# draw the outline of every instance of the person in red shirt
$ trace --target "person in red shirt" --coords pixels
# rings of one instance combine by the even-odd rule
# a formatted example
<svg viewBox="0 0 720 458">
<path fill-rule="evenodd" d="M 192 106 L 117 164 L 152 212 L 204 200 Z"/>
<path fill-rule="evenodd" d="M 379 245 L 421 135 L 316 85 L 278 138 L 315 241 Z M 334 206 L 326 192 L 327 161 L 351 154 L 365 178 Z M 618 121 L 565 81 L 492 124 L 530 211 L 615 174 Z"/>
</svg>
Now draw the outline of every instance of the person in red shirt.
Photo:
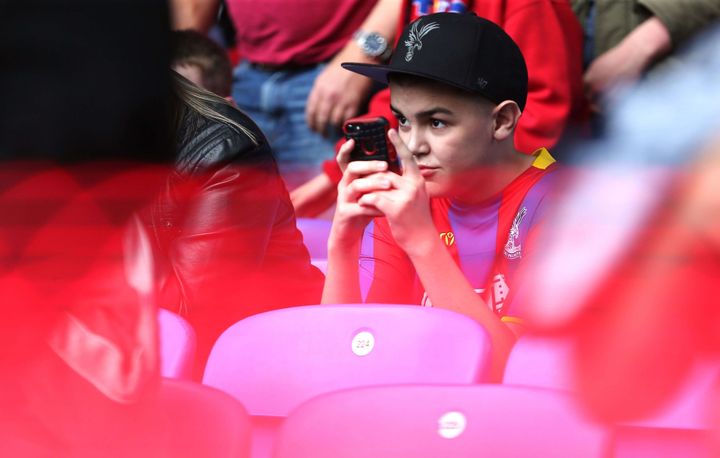
<svg viewBox="0 0 720 458">
<path fill-rule="evenodd" d="M 368 225 L 374 218 L 372 233 L 374 270 L 367 302 L 430 304 L 465 314 L 482 324 L 492 340 L 494 373 L 497 377 L 520 326 L 511 300 L 521 290 L 513 284 L 513 273 L 519 261 L 527 256 L 530 233 L 542 222 L 542 204 L 549 189 L 555 161 L 543 147 L 531 155 L 520 152 L 514 146 L 513 135 L 527 100 L 528 72 L 521 52 L 511 38 L 496 24 L 472 14 L 439 13 L 421 17 L 405 28 L 389 65 L 343 64 L 347 69 L 390 84 L 392 111 L 399 127 L 388 132 L 402 162 L 402 175 L 390 172 L 385 161 L 347 161 L 355 141 L 345 142 L 337 159 L 344 172 L 338 188 L 338 200 L 328 244 L 328 267 L 322 303 L 353 303 L 362 301 L 359 271 L 362 239 Z"/>
</svg>

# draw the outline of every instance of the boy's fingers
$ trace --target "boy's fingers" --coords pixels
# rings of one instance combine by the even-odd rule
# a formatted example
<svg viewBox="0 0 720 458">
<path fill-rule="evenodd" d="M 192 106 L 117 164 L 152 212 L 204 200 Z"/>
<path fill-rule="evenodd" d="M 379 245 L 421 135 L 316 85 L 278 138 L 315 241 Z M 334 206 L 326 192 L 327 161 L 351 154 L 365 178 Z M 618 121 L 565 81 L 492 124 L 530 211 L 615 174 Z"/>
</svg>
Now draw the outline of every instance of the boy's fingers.
<svg viewBox="0 0 720 458">
<path fill-rule="evenodd" d="M 391 189 L 392 183 L 382 174 L 375 174 L 353 179 L 344 189 L 343 194 L 345 199 L 349 201 L 356 201 L 365 193 Z"/>
<path fill-rule="evenodd" d="M 387 191 L 375 191 L 377 192 L 368 193 L 361 196 L 358 201 L 358 204 L 364 207 L 370 207 L 375 209 L 384 216 L 386 216 L 388 212 L 392 211 L 392 207 L 394 206 L 394 202 L 392 194 Z"/>
<path fill-rule="evenodd" d="M 360 216 L 379 217 L 383 216 L 383 213 L 372 205 L 365 205 L 359 203 L 355 204 L 352 204 L 344 209 L 347 216 Z"/>
<path fill-rule="evenodd" d="M 387 162 L 383 161 L 376 161 L 353 161 L 348 164 L 347 169 L 349 172 L 358 175 L 363 175 L 387 171 L 388 167 Z"/>
<path fill-rule="evenodd" d="M 418 168 L 412 153 L 404 142 L 399 136 L 396 129 L 390 129 L 388 132 L 388 137 L 394 146 L 402 165 L 403 171 L 403 176 L 414 178 L 418 178 L 421 176 L 419 168 Z"/>
<path fill-rule="evenodd" d="M 338 152 L 336 159 L 340 168 L 342 172 L 344 172 L 349 162 L 350 157 L 350 153 L 354 147 L 355 141 L 352 139 L 350 139 L 344 143 L 343 143 Z"/>
<path fill-rule="evenodd" d="M 341 181 L 341 185 L 347 186 L 355 179 L 375 173 L 387 171 L 388 164 L 382 161 L 352 161 L 347 164 Z"/>
</svg>

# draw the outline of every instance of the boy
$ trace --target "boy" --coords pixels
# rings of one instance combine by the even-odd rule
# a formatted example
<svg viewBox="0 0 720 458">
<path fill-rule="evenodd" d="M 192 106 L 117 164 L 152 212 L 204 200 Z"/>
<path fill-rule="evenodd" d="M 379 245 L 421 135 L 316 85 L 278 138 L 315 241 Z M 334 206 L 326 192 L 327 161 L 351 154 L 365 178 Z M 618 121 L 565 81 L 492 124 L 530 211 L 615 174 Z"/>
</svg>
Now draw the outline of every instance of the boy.
<svg viewBox="0 0 720 458">
<path fill-rule="evenodd" d="M 344 64 L 344 68 L 390 84 L 392 110 L 400 125 L 388 135 L 403 163 L 403 175 L 391 174 L 385 162 L 369 161 L 347 162 L 354 142 L 345 142 L 337 158 L 345 173 L 338 187 L 337 207 L 328 244 L 329 260 L 323 303 L 361 302 L 357 263 L 364 230 L 373 218 L 373 280 L 366 302 L 416 303 L 451 309 L 475 318 L 488 332 L 494 348 L 494 373 L 497 378 L 518 331 L 519 320 L 509 300 L 518 294 L 511 276 L 527 253 L 525 245 L 531 226 L 536 226 L 544 196 L 548 190 L 554 160 L 544 147 L 531 156 L 516 151 L 512 136 L 526 102 L 528 81 L 526 65 L 518 47 L 498 25 L 471 14 L 437 13 L 420 18 L 405 28 L 389 65 Z"/>
</svg>

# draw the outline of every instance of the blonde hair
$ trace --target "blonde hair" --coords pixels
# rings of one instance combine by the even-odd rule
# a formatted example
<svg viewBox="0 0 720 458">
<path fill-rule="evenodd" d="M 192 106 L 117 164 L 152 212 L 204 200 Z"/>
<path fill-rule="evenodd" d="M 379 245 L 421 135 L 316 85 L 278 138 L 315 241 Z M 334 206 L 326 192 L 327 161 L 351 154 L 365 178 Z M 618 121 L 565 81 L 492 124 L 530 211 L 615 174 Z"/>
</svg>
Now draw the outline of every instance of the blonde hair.
<svg viewBox="0 0 720 458">
<path fill-rule="evenodd" d="M 255 146 L 259 144 L 258 140 L 253 132 L 245 126 L 213 109 L 212 104 L 222 104 L 236 109 L 231 103 L 219 96 L 211 92 L 197 86 L 176 72 L 171 70 L 176 97 L 177 96 L 181 104 L 205 118 L 213 120 L 230 126 L 241 132 L 251 139 Z M 184 110 L 179 107 L 175 111 L 175 126 L 179 126 L 182 121 Z"/>
</svg>

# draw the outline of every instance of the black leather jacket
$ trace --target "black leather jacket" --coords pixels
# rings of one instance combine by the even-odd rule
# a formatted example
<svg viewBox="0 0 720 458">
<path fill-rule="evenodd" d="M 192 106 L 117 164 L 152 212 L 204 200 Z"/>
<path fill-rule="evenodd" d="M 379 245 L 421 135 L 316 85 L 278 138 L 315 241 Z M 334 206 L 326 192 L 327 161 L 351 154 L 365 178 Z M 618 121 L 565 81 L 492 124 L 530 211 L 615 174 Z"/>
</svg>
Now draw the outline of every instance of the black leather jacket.
<svg viewBox="0 0 720 458">
<path fill-rule="evenodd" d="M 165 272 L 164 306 L 185 316 L 195 328 L 199 339 L 198 356 L 203 361 L 214 341 L 224 329 L 238 320 L 261 311 L 293 305 L 319 303 L 324 278 L 321 272 L 310 263 L 310 257 L 297 228 L 292 205 L 267 141 L 261 131 L 247 116 L 230 106 L 217 104 L 214 109 L 253 131 L 258 144 L 234 126 L 205 118 L 194 112 L 187 113 L 180 129 L 176 166 L 153 212 L 153 225 Z"/>
</svg>

